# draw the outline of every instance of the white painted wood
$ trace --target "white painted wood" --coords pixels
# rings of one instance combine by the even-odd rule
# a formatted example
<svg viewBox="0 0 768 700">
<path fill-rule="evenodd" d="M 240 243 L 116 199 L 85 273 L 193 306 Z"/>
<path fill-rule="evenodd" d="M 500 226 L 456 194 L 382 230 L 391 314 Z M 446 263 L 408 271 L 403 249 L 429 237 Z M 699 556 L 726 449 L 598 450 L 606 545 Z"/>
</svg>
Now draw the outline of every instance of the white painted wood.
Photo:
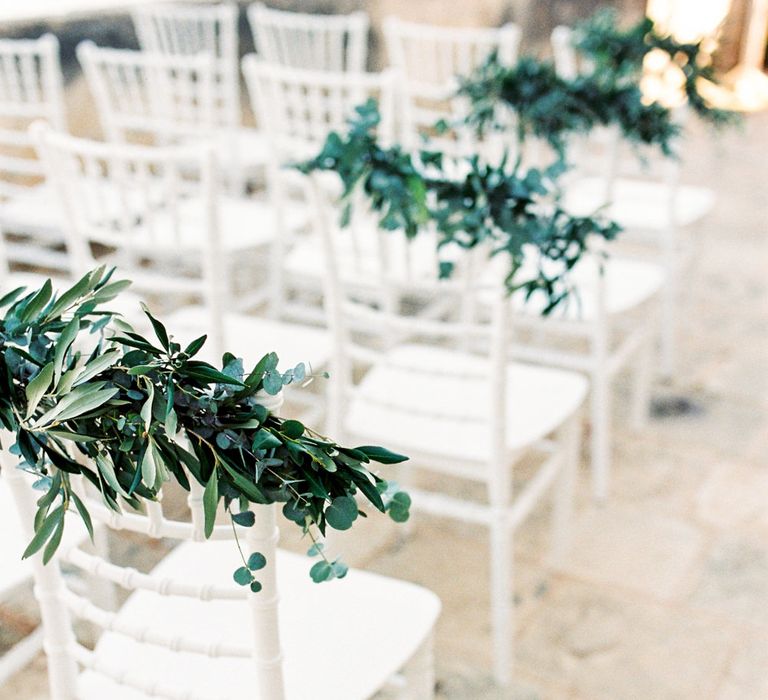
<svg viewBox="0 0 768 700">
<path fill-rule="evenodd" d="M 264 587 L 259 595 L 233 584 L 231 574 L 240 559 L 233 541 L 194 543 L 194 526 L 187 527 L 178 546 L 150 574 L 143 574 L 68 545 L 44 568 L 36 555 L 34 560 L 36 591 L 41 604 L 49 668 L 51 697 L 57 700 L 144 700 L 151 697 L 193 700 L 251 697 L 260 700 L 370 698 L 403 668 L 412 698 L 432 698 L 435 690 L 429 643 L 440 606 L 436 596 L 421 588 L 368 573 L 351 571 L 344 580 L 322 586 L 311 583 L 307 572 L 312 560 L 276 551 L 275 506 L 253 506 L 257 524 L 247 531 L 240 528 L 240 541 L 247 551 L 261 551 L 268 565 L 257 574 Z M 58 567 L 62 558 L 77 568 L 120 585 L 133 593 L 117 612 L 103 610 L 90 598 L 66 589 Z M 32 493 L 7 449 L 12 441 L 3 433 L 2 469 L 9 475 L 24 526 L 29 536 L 35 508 Z M 71 626 L 75 617 L 84 619 L 104 630 L 93 651 L 86 649 L 75 642 Z M 132 514 L 147 521 L 143 531 L 162 534 L 150 521 L 167 520 L 158 507 L 152 517 Z M 83 490 L 88 507 L 98 516 L 100 497 Z"/>
<path fill-rule="evenodd" d="M 328 360 L 329 342 L 322 330 L 237 314 L 229 307 L 228 269 L 237 256 L 270 244 L 274 219 L 263 202 L 230 198 L 221 194 L 217 163 L 210 143 L 172 147 L 149 147 L 130 144 L 92 142 L 56 133 L 41 125 L 37 129 L 38 147 L 65 214 L 64 221 L 69 247 L 82 273 L 105 261 L 119 266 L 119 274 L 133 280 L 133 291 L 173 314 L 163 316 L 181 343 L 207 333 L 210 341 L 200 357 L 218 363 L 225 348 L 242 356 L 246 364 L 254 365 L 267 351 L 278 350 L 285 363 L 295 357 L 319 370 Z M 128 309 L 130 322 L 146 323 L 136 301 Z M 94 243 L 107 247 L 110 252 L 96 259 L 91 249 Z"/>
<path fill-rule="evenodd" d="M 145 51 L 181 57 L 191 57 L 203 53 L 213 59 L 213 114 L 216 127 L 217 149 L 225 168 L 226 182 L 233 192 L 241 193 L 249 179 L 263 177 L 266 155 L 266 146 L 262 134 L 256 130 L 243 127 L 240 94 L 238 34 L 238 8 L 235 3 L 225 2 L 217 4 L 195 3 L 149 3 L 136 8 L 132 13 L 134 24 L 141 48 Z"/>
<path fill-rule="evenodd" d="M 92 41 L 84 41 L 77 46 L 77 55 L 97 107 L 103 132 L 108 140 L 125 143 L 136 142 L 167 144 L 193 136 L 210 138 L 216 125 L 214 93 L 214 62 L 210 54 L 202 53 L 190 56 L 121 50 L 97 47 Z"/>
<path fill-rule="evenodd" d="M 465 77 L 485 61 L 492 52 L 496 52 L 502 64 L 513 65 L 517 59 L 520 40 L 520 28 L 510 23 L 498 28 L 457 28 L 410 22 L 394 17 L 384 19 L 383 28 L 390 65 L 399 72 L 400 111 L 402 121 L 400 138 L 409 146 L 418 147 L 422 135 L 432 133 L 435 122 L 442 119 L 450 124 L 455 122 L 466 112 L 462 101 L 453 98 L 459 77 Z M 478 145 L 469 133 L 451 132 L 450 138 L 446 135 L 435 141 L 443 151 L 456 154 L 477 152 Z"/>
<path fill-rule="evenodd" d="M 4 153 L 0 158 L 0 239 L 8 233 L 25 235 L 24 245 L 8 244 L 3 254 L 6 259 L 0 259 L 0 272 L 6 272 L 8 262 L 15 262 L 44 264 L 64 275 L 71 273 L 69 258 L 54 247 L 63 243 L 60 222 L 61 214 L 51 193 L 44 185 L 42 168 L 36 157 L 26 130 L 35 119 L 43 119 L 59 130 L 67 130 L 58 40 L 50 33 L 37 39 L 0 39 L 0 149 Z"/>
<path fill-rule="evenodd" d="M 323 71 L 359 73 L 365 71 L 367 58 L 369 22 L 368 15 L 360 10 L 347 15 L 324 15 L 285 11 L 266 7 L 262 2 L 256 2 L 248 7 L 247 13 L 258 56 L 266 62 L 300 69 Z"/>
<path fill-rule="evenodd" d="M 356 225 L 371 216 L 358 201 L 349 230 L 340 230 L 334 192 L 324 177 L 313 176 L 307 189 L 316 212 L 312 218 L 323 241 L 325 257 L 325 304 L 334 343 L 329 413 L 332 429 L 346 438 L 370 444 L 387 436 L 387 444 L 411 456 L 410 465 L 483 483 L 489 494 L 485 502 L 469 501 L 439 493 L 439 485 L 427 492 L 413 491 L 414 509 L 490 526 L 491 614 L 495 677 L 504 684 L 510 680 L 512 657 L 512 534 L 572 465 L 573 443 L 578 436 L 562 428 L 578 418 L 588 390 L 586 378 L 571 372 L 510 363 L 510 302 L 501 289 L 504 270 L 493 264 L 493 275 L 484 276 L 486 250 L 453 254 L 458 267 L 450 280 L 438 280 L 436 259 L 430 267 L 408 266 L 406 252 L 422 245 L 435 251 L 436 242 L 426 231 L 411 242 L 400 232 L 367 227 L 365 237 L 356 237 Z M 512 469 L 521 456 L 540 451 L 546 456 L 540 468 L 516 495 L 512 491 Z M 430 294 L 454 301 L 440 318 L 426 320 L 412 310 Z M 475 295 L 490 307 L 489 320 L 483 321 L 462 313 L 462 300 Z M 567 519 L 569 503 L 559 489 L 557 501 L 562 523 Z M 564 490 L 574 487 L 571 474 Z"/>
<path fill-rule="evenodd" d="M 269 193 L 278 215 L 279 229 L 273 249 L 269 300 L 271 312 L 276 315 L 287 314 L 292 317 L 322 320 L 322 313 L 317 304 L 291 303 L 289 297 L 296 291 L 319 298 L 322 272 L 320 242 L 315 238 L 293 235 L 291 227 L 285 225 L 292 210 L 308 211 L 302 190 L 296 188 L 297 173 L 285 167 L 289 163 L 316 155 L 330 132 L 346 133 L 348 119 L 354 115 L 354 109 L 370 98 L 378 100 L 381 118 L 377 133 L 383 143 L 392 143 L 395 135 L 395 75 L 390 71 L 379 74 L 306 70 L 270 64 L 250 54 L 243 59 L 243 72 L 253 107 L 268 136 L 270 158 L 267 172 Z"/>
<path fill-rule="evenodd" d="M 679 309 L 682 303 L 680 279 L 684 276 L 696 252 L 696 245 L 691 241 L 686 242 L 681 229 L 692 226 L 708 214 L 714 206 L 715 193 L 708 189 L 684 185 L 680 181 L 680 161 L 663 157 L 656 152 L 640 154 L 642 162 L 639 168 L 637 149 L 624 146 L 617 130 L 600 130 L 586 139 L 575 139 L 572 161 L 577 169 L 570 174 L 563 201 L 566 208 L 578 214 L 590 213 L 601 208 L 625 229 L 622 240 L 646 248 L 644 255 L 664 269 L 666 280 L 662 296 L 660 323 L 660 374 L 667 378 L 674 377 Z M 573 29 L 558 26 L 551 35 L 556 68 L 563 77 L 572 78 L 593 68 L 575 49 Z M 680 108 L 675 116 L 684 129 L 687 116 L 685 108 Z"/>
</svg>

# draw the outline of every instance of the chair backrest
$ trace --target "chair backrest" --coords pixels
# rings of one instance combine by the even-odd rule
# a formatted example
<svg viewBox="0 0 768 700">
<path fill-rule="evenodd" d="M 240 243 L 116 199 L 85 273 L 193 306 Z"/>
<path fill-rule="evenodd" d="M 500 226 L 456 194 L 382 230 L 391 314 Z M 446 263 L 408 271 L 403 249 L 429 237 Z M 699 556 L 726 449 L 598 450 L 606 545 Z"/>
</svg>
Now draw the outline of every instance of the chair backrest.
<svg viewBox="0 0 768 700">
<path fill-rule="evenodd" d="M 97 47 L 92 41 L 86 41 L 77 45 L 77 55 L 97 107 L 103 131 L 108 140 L 128 143 L 132 141 L 160 144 L 167 143 L 181 137 L 197 134 L 210 135 L 214 129 L 215 119 L 213 59 L 205 53 L 192 56 L 171 55 Z"/>
<path fill-rule="evenodd" d="M 361 200 L 355 203 L 350 224 L 344 228 L 339 226 L 338 182 L 329 185 L 327 176 L 313 175 L 308 181 L 308 196 L 313 206 L 311 219 L 323 241 L 325 260 L 325 309 L 334 344 L 329 401 L 329 420 L 334 430 L 340 431 L 345 408 L 353 397 L 409 415 L 417 415 L 412 394 L 377 396 L 362 394 L 357 384 L 361 374 L 353 370 L 372 365 L 398 367 L 397 353 L 388 352 L 396 345 L 418 346 L 423 348 L 470 347 L 479 354 L 477 364 L 459 369 L 427 364 L 414 370 L 414 386 L 419 386 L 419 378 L 472 379 L 488 383 L 482 406 L 474 406 L 468 413 L 464 396 L 443 407 L 442 418 L 485 425 L 494 439 L 491 462 L 503 465 L 505 456 L 506 372 L 508 345 L 509 301 L 502 287 L 503 271 L 494 263 L 489 269 L 486 249 L 437 251 L 437 236 L 427 228 L 411 240 L 401 231 L 384 230 L 371 222 L 379 217 L 366 209 Z M 474 305 L 481 294 L 492 307 L 492 323 L 478 321 Z M 456 266 L 450 279 L 440 279 L 439 260 L 449 258 Z"/>
<path fill-rule="evenodd" d="M 222 313 L 223 277 L 217 265 L 221 257 L 217 201 L 217 169 L 212 145 L 205 143 L 187 147 L 151 147 L 129 144 L 95 142 L 55 132 L 41 123 L 33 127 L 41 158 L 64 211 L 63 225 L 77 274 L 83 274 L 97 265 L 93 252 L 93 244 L 108 252 L 99 255 L 99 261 L 117 265 L 123 274 L 134 281 L 134 287 L 148 294 L 161 295 L 167 305 L 169 296 L 187 302 L 190 296 L 201 298 L 208 312 L 213 345 L 223 345 Z"/>
<path fill-rule="evenodd" d="M 24 193 L 29 185 L 38 183 L 43 174 L 41 167 L 35 156 L 27 130 L 31 122 L 41 118 L 59 130 L 66 131 L 66 125 L 62 76 L 59 59 L 59 44 L 54 35 L 47 34 L 38 39 L 0 39 L 0 154 L 0 200 Z"/>
<path fill-rule="evenodd" d="M 248 7 L 247 12 L 258 56 L 268 62 L 301 69 L 360 72 L 366 69 L 369 22 L 367 13 L 360 11 L 345 15 L 323 15 L 284 11 L 268 8 L 260 1 Z"/>
<path fill-rule="evenodd" d="M 36 594 L 40 603 L 48 665 L 51 700 L 74 700 L 78 699 L 78 667 L 90 669 L 108 678 L 124 690 L 175 700 L 211 700 L 211 696 L 180 677 L 170 686 L 152 678 L 152 668 L 135 669 L 131 658 L 111 659 L 100 657 L 77 641 L 72 625 L 75 619 L 85 620 L 99 629 L 133 640 L 136 644 L 152 650 L 167 650 L 226 660 L 253 659 L 253 676 L 248 682 L 258 697 L 282 700 L 284 694 L 278 620 L 275 562 L 277 533 L 273 506 L 252 506 L 256 519 L 255 525 L 239 534 L 251 548 L 264 554 L 268 565 L 258 573 L 263 589 L 257 596 L 248 589 L 218 581 L 199 583 L 172 573 L 144 574 L 101 555 L 63 544 L 56 555 L 47 565 L 43 565 L 40 551 L 32 557 Z M 250 644 L 235 641 L 212 642 L 201 629 L 195 634 L 173 633 L 156 626 L 119 618 L 112 611 L 102 608 L 90 591 L 76 592 L 67 587 L 60 566 L 64 563 L 98 579 L 118 585 L 129 592 L 143 592 L 163 597 L 170 605 L 174 600 L 219 601 L 242 601 L 243 615 L 251 616 L 254 641 Z M 168 538 L 176 541 L 203 542 L 204 535 L 203 487 L 183 465 L 176 466 L 184 471 L 191 486 L 187 500 L 190 512 L 189 519 L 171 519 L 164 512 L 161 498 L 146 505 L 146 514 L 131 511 L 115 512 L 106 506 L 100 494 L 79 478 L 72 477 L 72 486 L 88 508 L 95 525 L 102 524 L 115 530 L 140 533 L 155 539 Z M 37 497 L 19 467 L 19 459 L 7 450 L 14 443 L 12 434 L 1 432 L 0 464 L 5 479 L 12 490 L 27 541 L 32 537 Z M 230 524 L 215 525 L 211 537 L 214 541 L 233 537 Z M 93 463 L 89 468 L 98 473 L 99 467 Z"/>
<path fill-rule="evenodd" d="M 457 78 L 467 76 L 495 51 L 503 64 L 512 65 L 517 59 L 521 31 L 517 25 L 507 24 L 498 28 L 453 28 L 409 22 L 390 16 L 384 22 L 384 32 L 390 64 L 401 73 L 400 92 L 403 103 L 401 107 L 403 127 L 402 139 L 405 143 L 416 146 L 415 136 L 429 132 L 437 120 L 455 121 L 465 111 L 462 102 L 452 98 L 457 86 Z"/>
<path fill-rule="evenodd" d="M 395 75 L 388 71 L 378 74 L 301 70 L 266 63 L 253 54 L 243 58 L 243 71 L 250 96 L 260 121 L 268 135 L 271 148 L 281 158 L 303 152 L 313 156 L 330 132 L 344 133 L 348 129 L 347 121 L 354 113 L 355 108 L 370 98 L 378 100 L 381 119 L 378 133 L 383 142 L 392 142 L 394 135 Z"/>
<path fill-rule="evenodd" d="M 572 28 L 560 25 L 553 29 L 551 36 L 551 46 L 553 55 L 555 70 L 560 77 L 567 79 L 572 79 L 576 77 L 585 70 L 586 66 L 582 65 L 582 58 L 579 56 L 575 46 L 574 32 Z"/>
<path fill-rule="evenodd" d="M 214 91 L 216 103 L 216 123 L 221 126 L 236 127 L 241 121 L 238 62 L 238 10 L 235 4 L 226 2 L 217 5 L 158 3 L 139 6 L 131 12 L 141 48 L 150 52 L 181 56 L 193 56 L 203 52 L 214 58 Z"/>
</svg>

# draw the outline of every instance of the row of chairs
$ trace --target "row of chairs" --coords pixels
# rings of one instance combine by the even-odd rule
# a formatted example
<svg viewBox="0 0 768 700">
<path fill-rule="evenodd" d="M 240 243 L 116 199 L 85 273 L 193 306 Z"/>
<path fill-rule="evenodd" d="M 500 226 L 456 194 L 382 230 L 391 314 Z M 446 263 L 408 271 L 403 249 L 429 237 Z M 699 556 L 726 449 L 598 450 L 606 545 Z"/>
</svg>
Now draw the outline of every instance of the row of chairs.
<svg viewBox="0 0 768 700">
<path fill-rule="evenodd" d="M 445 71 L 427 91 L 425 74 L 396 85 L 391 73 L 378 76 L 282 67 L 249 57 L 243 71 L 268 142 L 267 179 L 275 224 L 245 212 L 230 229 L 255 248 L 261 232 L 271 237 L 270 275 L 280 275 L 279 286 L 271 284 L 272 319 L 232 313 L 224 285 L 232 276 L 220 270 L 226 236 L 227 201 L 249 206 L 219 171 L 228 168 L 225 149 L 195 147 L 193 138 L 177 149 L 87 143 L 67 137 L 53 120 L 53 133 L 39 126 L 36 138 L 60 202 L 69 251 L 81 251 L 80 267 L 94 263 L 92 243 L 101 244 L 127 270 L 145 275 L 153 258 L 163 257 L 163 274 L 149 282 L 148 288 L 202 297 L 202 310 L 184 305 L 168 323 L 173 328 L 204 326 L 229 349 L 258 355 L 253 344 L 263 337 L 289 362 L 311 359 L 316 368 L 330 363 L 335 379 L 329 405 L 334 435 L 353 435 L 397 446 L 418 458 L 417 464 L 482 482 L 488 487 L 489 508 L 419 492 L 415 503 L 427 510 L 487 524 L 491 529 L 492 595 L 497 678 L 509 678 L 510 638 L 511 534 L 552 483 L 559 479 L 555 525 L 561 550 L 578 447 L 578 414 L 587 386 L 579 374 L 512 364 L 505 373 L 509 347 L 508 314 L 488 290 L 477 290 L 483 315 L 494 320 L 490 325 L 472 319 L 450 324 L 442 317 L 429 300 L 470 299 L 476 282 L 470 271 L 452 288 L 429 277 L 435 271 L 427 237 L 391 256 L 382 254 L 395 240 L 364 215 L 352 223 L 361 245 L 350 247 L 335 225 L 338 215 L 323 187 L 309 186 L 279 168 L 287 155 L 315 150 L 328 130 L 341 129 L 352 106 L 373 93 L 383 105 L 382 138 L 398 139 L 393 118 L 404 84 L 413 87 L 413 112 L 433 120 L 434 110 L 419 111 L 421 97 L 445 98 L 445 81 L 461 70 L 445 67 L 448 57 L 462 54 L 458 48 L 444 53 L 409 50 L 416 66 L 425 70 L 431 60 Z M 513 344 L 514 354 L 590 373 L 592 381 L 593 471 L 597 496 L 607 492 L 608 400 L 610 378 L 642 350 L 637 368 L 636 417 L 642 420 L 648 395 L 655 316 L 652 304 L 664 287 L 664 272 L 659 266 L 611 257 L 601 275 L 596 261 L 587 261 L 575 275 L 581 305 L 544 324 L 535 314 L 515 307 L 515 330 L 523 326 L 533 339 L 543 335 L 582 336 L 590 348 L 578 357 Z M 148 86 L 159 76 L 176 81 L 180 70 L 203 77 L 210 68 L 210 53 L 177 60 L 85 47 L 79 52 L 84 65 L 130 63 L 153 66 L 135 86 Z M 329 314 L 331 333 L 278 320 L 286 310 L 282 296 L 298 298 L 321 289 Z M 511 501 L 511 465 L 536 445 L 548 456 L 537 476 Z M 481 32 L 418 28 L 413 40 L 461 34 L 468 43 Z M 380 338 L 374 349 L 361 349 L 350 331 L 361 326 Z M 158 128 L 159 142 L 176 141 L 187 125 L 179 115 L 175 129 Z M 179 104 L 152 108 L 147 102 L 137 115 L 168 116 Z M 352 383 L 352 364 L 364 362 L 369 367 L 360 386 Z M 436 346 L 392 341 L 427 335 L 442 341 Z M 101 79 L 109 89 L 121 85 L 120 68 Z M 396 313 L 414 305 L 424 311 L 415 322 Z M 303 209 L 300 225 L 286 227 L 281 219 Z M 104 122 L 106 100 L 98 97 L 97 79 L 90 80 Z M 291 236 L 308 222 L 315 235 Z M 364 279 L 349 280 L 348 271 L 365 269 Z M 477 353 L 485 345 L 489 359 L 481 365 Z M 626 315 L 643 310 L 647 313 L 624 324 Z M 151 100 L 171 93 L 149 89 Z M 125 101 L 114 113 L 131 115 Z M 360 285 L 374 288 L 360 300 Z M 192 270 L 193 283 L 177 281 Z M 286 293 L 292 278 L 298 291 Z M 468 436 L 456 446 L 455 434 Z M 455 414 L 445 406 L 462 406 Z"/>
</svg>

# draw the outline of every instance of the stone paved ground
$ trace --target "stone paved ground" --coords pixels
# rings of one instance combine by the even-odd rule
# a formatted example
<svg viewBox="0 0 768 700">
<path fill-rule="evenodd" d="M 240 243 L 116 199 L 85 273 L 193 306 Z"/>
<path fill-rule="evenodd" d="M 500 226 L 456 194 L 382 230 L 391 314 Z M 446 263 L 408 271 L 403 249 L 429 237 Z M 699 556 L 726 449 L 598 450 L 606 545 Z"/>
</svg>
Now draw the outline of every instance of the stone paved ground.
<svg viewBox="0 0 768 700">
<path fill-rule="evenodd" d="M 416 515 L 410 536 L 403 543 L 392 526 L 375 517 L 354 532 L 344 548 L 351 563 L 429 586 L 445 601 L 436 644 L 440 699 L 698 700 L 763 700 L 768 697 L 768 370 L 768 114 L 750 117 L 742 130 L 719 135 L 696 128 L 687 149 L 686 181 L 717 189 L 718 207 L 695 233 L 700 262 L 687 278 L 689 296 L 682 324 L 680 370 L 674 382 L 656 387 L 657 415 L 642 435 L 627 429 L 624 386 L 616 403 L 616 462 L 611 499 L 602 508 L 591 503 L 585 470 L 579 483 L 571 553 L 558 569 L 545 565 L 547 513 L 538 513 L 518 532 L 516 577 L 517 637 L 514 687 L 504 692 L 490 682 L 486 544 L 486 533 L 478 528 Z M 6 645 L 35 622 L 35 607 L 28 592 L 21 591 L 12 604 L 0 607 L 0 645 Z M 41 657 L 0 691 L 0 700 L 45 700 L 45 662 Z M 146 564 L 161 554 L 130 542 L 124 547 L 129 557 Z M 692 409 L 681 415 L 665 410 L 682 400 Z M 290 531 L 284 537 L 287 546 L 297 546 Z"/>
</svg>

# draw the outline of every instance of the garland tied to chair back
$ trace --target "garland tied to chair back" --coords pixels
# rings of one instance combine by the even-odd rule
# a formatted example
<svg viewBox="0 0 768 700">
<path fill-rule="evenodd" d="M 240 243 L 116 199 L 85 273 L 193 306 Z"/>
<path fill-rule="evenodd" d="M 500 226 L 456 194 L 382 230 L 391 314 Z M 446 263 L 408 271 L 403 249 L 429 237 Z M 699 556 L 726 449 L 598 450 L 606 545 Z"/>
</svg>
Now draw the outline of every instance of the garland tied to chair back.
<svg viewBox="0 0 768 700">
<path fill-rule="evenodd" d="M 112 272 L 99 267 L 57 296 L 48 280 L 37 292 L 19 288 L 0 298 L 0 424 L 15 435 L 16 443 L 2 446 L 18 455 L 22 468 L 38 477 L 35 486 L 41 491 L 34 523 L 34 535 L 23 557 L 42 551 L 47 564 L 61 542 L 67 512 L 76 510 L 93 536 L 92 516 L 73 486 L 72 477 L 80 474 L 96 489 L 109 509 L 140 508 L 144 502 L 155 500 L 163 483 L 173 480 L 189 491 L 189 475 L 204 487 L 205 536 L 210 536 L 221 500 L 234 525 L 249 527 L 255 522 L 249 504 L 283 503 L 283 516 L 297 524 L 313 541 L 308 554 L 321 557 L 309 571 L 315 582 L 344 577 L 348 569 L 341 560 L 328 561 L 314 531 L 348 530 L 361 514 L 354 496 L 361 492 L 371 505 L 400 523 L 408 519 L 411 498 L 371 470 L 371 462 L 394 464 L 407 459 L 380 446 L 343 447 L 294 420 L 285 420 L 270 413 L 260 402 L 260 394 L 277 395 L 286 384 L 311 380 L 310 370 L 302 364 L 281 373 L 276 354 L 269 353 L 248 373 L 234 354 L 224 354 L 221 369 L 194 359 L 206 340 L 204 335 L 182 348 L 146 309 L 156 339 L 146 339 L 103 308 L 131 283 L 111 280 Z M 254 573 L 267 564 L 257 551 L 246 558 L 241 549 L 242 562 L 233 579 L 257 592 L 261 587 Z"/>
<path fill-rule="evenodd" d="M 522 58 L 513 66 L 502 65 L 493 53 L 470 75 L 460 79 L 457 95 L 467 100 L 469 107 L 465 122 L 481 135 L 492 129 L 508 129 L 510 122 L 503 117 L 511 114 L 519 149 L 527 138 L 532 136 L 547 142 L 561 160 L 565 159 L 570 136 L 587 134 L 596 128 L 615 126 L 630 144 L 658 148 L 666 157 L 674 154 L 673 142 L 681 135 L 681 128 L 669 106 L 645 97 L 640 86 L 647 57 L 654 52 L 670 70 L 678 72 L 682 91 L 691 110 L 704 120 L 717 126 L 734 123 L 738 117 L 735 113 L 713 107 L 701 91 L 705 83 L 717 83 L 705 41 L 682 43 L 659 31 L 652 20 L 647 18 L 624 30 L 619 27 L 616 12 L 609 10 L 597 13 L 574 31 L 575 48 L 584 59 L 584 72 L 570 79 L 558 76 L 552 63 L 528 56 Z"/>
<path fill-rule="evenodd" d="M 493 255 L 506 255 L 510 261 L 505 283 L 509 294 L 521 289 L 526 299 L 535 293 L 545 295 L 543 313 L 548 314 L 569 296 L 568 274 L 586 252 L 590 235 L 612 240 L 621 228 L 600 215 L 586 217 L 570 215 L 557 204 L 556 180 L 562 169 L 560 162 L 546 169 L 532 169 L 522 172 L 519 163 L 510 163 L 506 157 L 494 164 L 483 161 L 479 156 L 454 159 L 427 147 L 413 154 L 398 145 L 384 147 L 374 134 L 381 118 L 375 101 L 370 100 L 357 108 L 345 135 L 330 133 L 317 157 L 293 166 L 307 174 L 318 171 L 336 172 L 343 184 L 341 225 L 346 226 L 350 221 L 352 192 L 361 189 L 373 211 L 378 213 L 380 226 L 386 230 L 402 230 L 410 239 L 429 225 L 437 231 L 439 248 L 457 245 L 465 250 L 486 244 Z M 537 251 L 539 261 L 534 271 L 522 272 L 524 259 L 531 246 Z M 440 276 L 449 277 L 455 268 L 452 261 L 444 260 L 439 263 Z M 457 177 L 457 167 L 463 174 Z"/>
</svg>

